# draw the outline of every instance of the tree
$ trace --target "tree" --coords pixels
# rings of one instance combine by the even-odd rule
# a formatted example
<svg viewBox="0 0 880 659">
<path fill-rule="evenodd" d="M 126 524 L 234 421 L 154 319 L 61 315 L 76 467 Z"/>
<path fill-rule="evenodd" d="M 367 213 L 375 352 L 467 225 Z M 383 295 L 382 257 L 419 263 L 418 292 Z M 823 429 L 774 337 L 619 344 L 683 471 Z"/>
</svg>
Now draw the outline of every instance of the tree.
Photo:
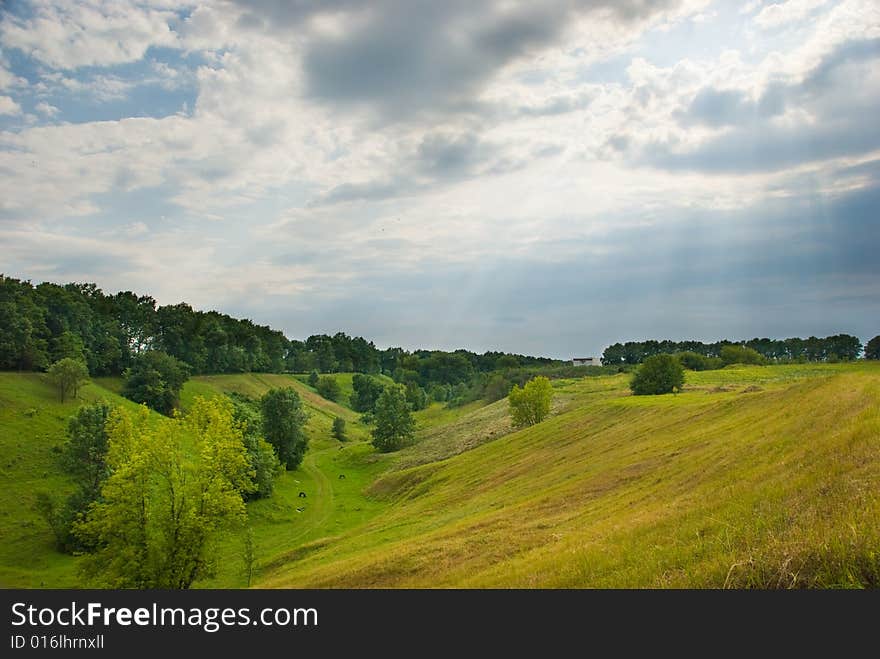
<svg viewBox="0 0 880 659">
<path fill-rule="evenodd" d="M 101 489 L 101 499 L 92 505 L 85 520 L 75 525 L 75 532 L 95 549 L 83 559 L 83 572 L 92 585 L 100 587 L 147 589 L 187 589 L 196 581 L 212 574 L 217 554 L 215 542 L 224 530 L 243 524 L 247 516 L 242 496 L 253 488 L 252 475 L 240 427 L 235 421 L 230 400 L 220 397 L 207 400 L 197 396 L 188 415 L 158 421 L 150 419 L 146 408 L 135 414 L 116 407 L 107 421 L 108 445 L 107 462 L 112 472 Z"/>
<path fill-rule="evenodd" d="M 386 387 L 378 399 L 375 408 L 375 427 L 372 432 L 372 443 L 380 452 L 390 452 L 398 449 L 413 439 L 415 427 L 415 422 L 406 399 L 406 390 L 402 385 L 396 384 Z"/>
<path fill-rule="evenodd" d="M 684 368 L 696 371 L 712 370 L 721 368 L 723 364 L 722 360 L 717 357 L 708 357 L 692 351 L 684 351 L 675 355 Z"/>
<path fill-rule="evenodd" d="M 346 423 L 344 419 L 340 417 L 335 417 L 332 426 L 332 434 L 335 439 L 342 442 L 347 440 L 346 431 Z"/>
<path fill-rule="evenodd" d="M 553 393 L 552 386 L 548 378 L 541 376 L 537 376 L 525 384 L 522 388 L 515 384 L 508 395 L 509 408 L 514 426 L 523 427 L 538 424 L 549 415 Z"/>
<path fill-rule="evenodd" d="M 720 355 L 722 361 L 724 365 L 737 364 L 745 364 L 762 365 L 766 363 L 766 359 L 761 354 L 755 350 L 741 345 L 727 345 L 721 348 Z"/>
<path fill-rule="evenodd" d="M 880 359 L 880 335 L 878 335 L 869 340 L 864 349 L 866 359 L 875 360 Z"/>
<path fill-rule="evenodd" d="M 55 535 L 57 548 L 61 551 L 71 553 L 88 549 L 73 532 L 74 524 L 84 518 L 89 506 L 100 498 L 100 490 L 109 473 L 106 461 L 108 441 L 105 427 L 111 409 L 105 402 L 82 406 L 68 424 L 67 433 L 68 439 L 62 450 L 61 464 L 76 484 L 76 489 L 63 503 L 48 493 L 38 494 L 37 509 L 47 522 Z"/>
<path fill-rule="evenodd" d="M 59 389 L 61 401 L 64 404 L 67 393 L 72 392 L 74 399 L 78 394 L 78 389 L 88 381 L 88 371 L 85 362 L 71 358 L 64 358 L 51 365 L 48 371 L 49 378 Z"/>
<path fill-rule="evenodd" d="M 90 500 L 97 499 L 102 484 L 109 474 L 106 459 L 108 444 L 106 424 L 112 408 L 105 402 L 98 402 L 80 407 L 76 415 L 69 422 L 67 430 L 68 439 L 62 451 L 62 465 L 84 491 Z"/>
<path fill-rule="evenodd" d="M 384 385 L 375 378 L 363 374 L 355 373 L 352 379 L 353 392 L 350 398 L 350 402 L 353 409 L 358 412 L 367 413 L 374 411 L 376 402 L 384 389 Z"/>
<path fill-rule="evenodd" d="M 235 421 L 240 425 L 243 435 L 243 439 L 253 473 L 254 489 L 248 493 L 247 498 L 252 499 L 262 498 L 270 496 L 274 489 L 274 481 L 283 468 L 272 445 L 267 442 L 262 436 L 262 421 L 256 401 L 236 392 L 230 395 L 233 406 Z"/>
<path fill-rule="evenodd" d="M 167 416 L 171 415 L 179 403 L 180 390 L 189 376 L 189 368 L 181 361 L 161 351 L 149 350 L 135 358 L 133 365 L 125 373 L 125 383 L 122 394 L 135 402 L 143 404 Z"/>
<path fill-rule="evenodd" d="M 317 388 L 320 380 L 320 377 L 317 370 L 313 370 L 310 374 L 307 381 L 309 385 L 314 388 Z"/>
<path fill-rule="evenodd" d="M 287 470 L 295 470 L 302 461 L 307 448 L 308 440 L 304 430 L 308 417 L 298 393 L 291 387 L 273 389 L 265 393 L 260 401 L 263 436 L 273 447 L 279 460 Z"/>
<path fill-rule="evenodd" d="M 414 382 L 411 382 L 406 385 L 406 395 L 407 401 L 413 411 L 416 411 L 424 409 L 428 406 L 428 397 L 424 389 Z"/>
<path fill-rule="evenodd" d="M 324 398 L 328 400 L 337 401 L 341 394 L 341 390 L 338 383 L 334 377 L 328 376 L 324 376 L 319 379 L 316 388 L 317 392 Z"/>
<path fill-rule="evenodd" d="M 646 358 L 635 373 L 630 383 L 630 388 L 634 395 L 651 395 L 671 393 L 682 388 L 684 383 L 684 370 L 680 362 L 670 354 L 660 354 Z"/>
</svg>

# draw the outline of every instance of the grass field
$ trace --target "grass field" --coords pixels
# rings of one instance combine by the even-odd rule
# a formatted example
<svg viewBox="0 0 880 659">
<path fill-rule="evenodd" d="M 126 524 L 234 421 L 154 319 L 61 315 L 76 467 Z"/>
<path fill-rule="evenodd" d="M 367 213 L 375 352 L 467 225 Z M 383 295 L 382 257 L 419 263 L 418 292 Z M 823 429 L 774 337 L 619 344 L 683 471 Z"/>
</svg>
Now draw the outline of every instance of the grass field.
<svg viewBox="0 0 880 659">
<path fill-rule="evenodd" d="M 273 386 L 296 386 L 310 410 L 310 449 L 301 468 L 283 475 L 272 498 L 247 505 L 257 556 L 256 587 L 813 587 L 880 586 L 880 363 L 738 367 L 688 374 L 684 392 L 673 396 L 631 397 L 625 375 L 555 381 L 554 413 L 532 429 L 513 431 L 506 416 L 506 401 L 447 409 L 437 405 L 417 413 L 417 443 L 395 454 L 377 455 L 368 443 L 368 431 L 349 408 L 323 400 L 295 376 L 257 374 L 201 377 L 188 381 L 181 400 L 185 409 L 194 396 L 236 391 L 255 397 Z M 0 533 L 0 584 L 7 586 L 66 586 L 76 584 L 75 559 L 54 552 L 49 532 L 31 509 L 36 491 L 68 487 L 52 449 L 62 442 L 64 425 L 76 405 L 60 405 L 41 375 L 1 373 L 0 378 L 0 465 L 4 482 Z M 240 536 L 231 534 L 223 539 L 217 576 L 200 586 L 245 587 Z M 88 386 L 80 396 L 118 401 L 118 381 L 101 379 Z M 337 414 L 346 419 L 351 440 L 343 445 L 330 437 L 330 425 Z"/>
</svg>

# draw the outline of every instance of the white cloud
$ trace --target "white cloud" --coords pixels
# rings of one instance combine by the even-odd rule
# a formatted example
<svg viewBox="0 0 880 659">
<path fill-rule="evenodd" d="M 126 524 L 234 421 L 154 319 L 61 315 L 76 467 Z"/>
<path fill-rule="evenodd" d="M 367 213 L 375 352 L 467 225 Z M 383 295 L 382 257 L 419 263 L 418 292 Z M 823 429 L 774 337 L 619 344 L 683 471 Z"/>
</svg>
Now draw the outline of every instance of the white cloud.
<svg viewBox="0 0 880 659">
<path fill-rule="evenodd" d="M 20 105 L 8 96 L 0 96 L 0 115 L 20 115 L 22 112 Z"/>
<path fill-rule="evenodd" d="M 0 24 L 0 41 L 5 47 L 19 49 L 46 65 L 56 69 L 73 69 L 84 66 L 104 66 L 141 60 L 150 46 L 178 47 L 178 40 L 170 25 L 177 18 L 168 5 L 151 8 L 132 0 L 81 0 L 60 4 L 51 0 L 38 0 L 32 4 L 33 17 L 20 18 L 9 12 L 5 13 Z"/>
<path fill-rule="evenodd" d="M 35 105 L 35 110 L 46 117 L 51 118 L 55 116 L 59 113 L 59 109 L 45 101 L 41 101 Z"/>
<path fill-rule="evenodd" d="M 787 0 L 787 1 L 766 6 L 755 16 L 754 22 L 763 29 L 770 29 L 789 24 L 797 23 L 807 17 L 814 10 L 827 4 L 829 0 Z"/>
</svg>

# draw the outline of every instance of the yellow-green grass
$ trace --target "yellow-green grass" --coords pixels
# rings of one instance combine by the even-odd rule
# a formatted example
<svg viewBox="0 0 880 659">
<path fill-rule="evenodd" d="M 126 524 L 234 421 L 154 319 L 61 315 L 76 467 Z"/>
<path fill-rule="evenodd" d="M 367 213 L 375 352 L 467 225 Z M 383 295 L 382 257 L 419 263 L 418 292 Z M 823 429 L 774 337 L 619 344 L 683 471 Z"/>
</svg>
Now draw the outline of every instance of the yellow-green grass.
<svg viewBox="0 0 880 659">
<path fill-rule="evenodd" d="M 263 574 L 263 587 L 569 587 L 879 586 L 880 574 L 880 364 L 859 363 L 837 365 L 746 367 L 688 374 L 688 385 L 681 395 L 630 397 L 624 376 L 561 382 L 558 387 L 574 397 L 564 412 L 532 428 L 516 432 L 446 460 L 385 474 L 370 488 L 370 495 L 391 504 L 360 528 L 333 542 L 316 544 Z"/>
</svg>

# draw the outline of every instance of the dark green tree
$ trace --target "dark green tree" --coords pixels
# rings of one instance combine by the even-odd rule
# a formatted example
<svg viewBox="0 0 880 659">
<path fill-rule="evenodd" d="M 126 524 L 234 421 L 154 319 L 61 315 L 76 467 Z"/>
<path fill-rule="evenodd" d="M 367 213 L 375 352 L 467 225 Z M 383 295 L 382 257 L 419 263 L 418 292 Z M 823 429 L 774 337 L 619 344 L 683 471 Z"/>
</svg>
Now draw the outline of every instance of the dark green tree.
<svg viewBox="0 0 880 659">
<path fill-rule="evenodd" d="M 324 376 L 319 379 L 316 388 L 317 392 L 325 399 L 333 401 L 337 401 L 342 393 L 338 383 L 334 377 L 330 376 Z"/>
<path fill-rule="evenodd" d="M 684 383 L 684 370 L 681 364 L 674 356 L 666 354 L 660 354 L 646 358 L 635 373 L 630 383 L 630 388 L 634 395 L 651 395 L 671 393 L 682 388 Z"/>
<path fill-rule="evenodd" d="M 865 351 L 865 358 L 871 360 L 876 360 L 880 359 L 880 335 L 878 335 L 869 340 L 865 346 L 864 353 Z"/>
<path fill-rule="evenodd" d="M 429 400 L 427 395 L 423 388 L 416 383 L 411 382 L 406 385 L 406 395 L 407 401 L 413 411 L 417 411 L 427 408 Z"/>
<path fill-rule="evenodd" d="M 344 419 L 340 417 L 335 417 L 332 426 L 332 433 L 333 437 L 339 441 L 347 441 L 346 430 L 346 423 Z"/>
<path fill-rule="evenodd" d="M 274 448 L 279 460 L 287 470 L 294 470 L 300 465 L 307 449 L 308 440 L 305 431 L 305 425 L 308 419 L 308 415 L 302 404 L 299 394 L 291 387 L 273 389 L 265 393 L 260 401 L 263 436 Z"/>
<path fill-rule="evenodd" d="M 167 416 L 171 415 L 179 403 L 179 396 L 183 385 L 189 376 L 189 368 L 185 363 L 161 351 L 149 350 L 135 358 L 134 363 L 125 373 L 125 382 L 122 393 L 127 398 L 137 403 L 141 403 Z"/>
<path fill-rule="evenodd" d="M 309 385 L 314 388 L 318 388 L 317 387 L 320 381 L 320 377 L 317 370 L 313 370 L 310 374 L 307 381 Z"/>
<path fill-rule="evenodd" d="M 275 479 L 283 469 L 272 445 L 265 440 L 262 435 L 262 420 L 257 402 L 241 394 L 234 393 L 229 396 L 232 401 L 235 421 L 240 425 L 243 435 L 243 439 L 253 473 L 254 489 L 246 494 L 247 499 L 265 498 L 271 495 L 274 489 Z"/>
<path fill-rule="evenodd" d="M 77 488 L 62 504 L 48 493 L 40 493 L 37 502 L 37 509 L 47 522 L 55 535 L 58 550 L 69 553 L 90 549 L 73 532 L 73 525 L 84 518 L 90 505 L 99 499 L 101 488 L 109 473 L 106 459 L 108 447 L 108 438 L 106 424 L 111 409 L 105 402 L 82 406 L 68 424 L 67 433 L 68 438 L 61 456 L 62 467 L 70 474 Z"/>
<path fill-rule="evenodd" d="M 380 452 L 389 452 L 397 450 L 410 441 L 414 437 L 415 422 L 406 399 L 406 389 L 401 385 L 392 385 L 386 387 L 377 400 L 374 418 L 375 426 L 372 432 L 372 443 Z"/>
<path fill-rule="evenodd" d="M 383 391 L 384 387 L 377 379 L 367 375 L 355 373 L 352 380 L 353 392 L 350 401 L 352 407 L 355 411 L 364 413 L 373 412 L 376 402 Z"/>
</svg>

